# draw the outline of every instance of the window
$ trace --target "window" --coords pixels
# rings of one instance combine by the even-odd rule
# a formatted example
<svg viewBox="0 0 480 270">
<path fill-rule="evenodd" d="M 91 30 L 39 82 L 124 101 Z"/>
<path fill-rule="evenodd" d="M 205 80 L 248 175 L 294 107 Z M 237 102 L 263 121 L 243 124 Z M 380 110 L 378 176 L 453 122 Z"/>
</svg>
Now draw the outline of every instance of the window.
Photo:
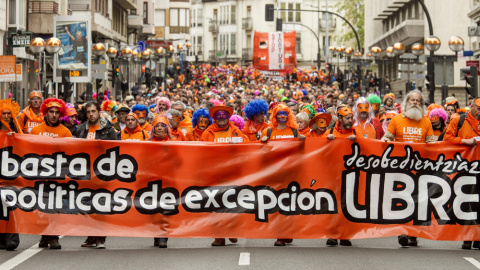
<svg viewBox="0 0 480 270">
<path fill-rule="evenodd" d="M 166 26 L 165 25 L 165 10 L 156 10 L 155 13 L 155 26 L 162 27 Z"/>
<path fill-rule="evenodd" d="M 230 54 L 236 54 L 236 34 L 234 33 L 233 32 L 230 36 Z"/>
<path fill-rule="evenodd" d="M 203 18 L 203 10 L 201 9 L 196 9 L 192 10 L 193 13 L 192 17 L 193 21 L 192 22 L 192 26 L 196 27 L 200 27 L 202 26 Z"/>
<path fill-rule="evenodd" d="M 170 9 L 170 27 L 172 27 L 179 26 L 178 17 L 179 9 Z"/>
<path fill-rule="evenodd" d="M 236 7 L 237 6 L 234 5 L 230 6 L 230 24 L 236 24 Z"/>
<path fill-rule="evenodd" d="M 297 54 L 301 54 L 301 33 L 298 33 L 297 31 L 296 38 L 296 52 Z"/>
<path fill-rule="evenodd" d="M 183 9 L 171 8 L 170 11 L 170 33 L 189 33 L 189 27 L 190 23 L 189 18 L 190 16 L 189 9 Z"/>
<path fill-rule="evenodd" d="M 148 2 L 145 1 L 143 4 L 143 24 L 148 24 Z"/>
<path fill-rule="evenodd" d="M 295 1 L 298 3 L 289 3 L 281 2 L 280 4 L 280 8 L 283 9 L 288 9 L 288 11 L 281 11 L 280 13 L 280 17 L 283 21 L 287 23 L 290 22 L 301 22 L 301 12 L 299 11 L 294 11 L 296 10 L 300 10 L 301 8 L 301 4 L 299 1 Z"/>
<path fill-rule="evenodd" d="M 15 25 L 16 23 L 16 0 L 9 0 L 9 17 L 8 15 L 9 20 L 9 24 L 11 24 Z"/>
</svg>

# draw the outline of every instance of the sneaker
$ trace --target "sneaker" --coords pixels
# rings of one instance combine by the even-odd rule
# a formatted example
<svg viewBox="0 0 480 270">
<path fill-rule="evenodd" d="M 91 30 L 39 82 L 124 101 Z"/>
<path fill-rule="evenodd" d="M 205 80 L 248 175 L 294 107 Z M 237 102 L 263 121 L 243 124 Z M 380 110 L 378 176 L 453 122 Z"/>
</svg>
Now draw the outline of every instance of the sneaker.
<svg viewBox="0 0 480 270">
<path fill-rule="evenodd" d="M 48 248 L 49 241 L 47 237 L 42 236 L 42 238 L 41 238 L 38 246 L 40 247 L 38 248 Z"/>
<path fill-rule="evenodd" d="M 409 242 L 408 238 L 405 234 L 401 234 L 403 235 L 398 236 L 398 243 L 403 247 L 404 247 L 408 246 L 408 242 Z"/>
<path fill-rule="evenodd" d="M 480 248 L 480 242 L 478 241 L 474 241 L 472 247 L 474 248 L 478 248 L 476 249 Z"/>
<path fill-rule="evenodd" d="M 154 247 L 158 247 L 159 245 L 160 238 L 154 238 Z"/>
<path fill-rule="evenodd" d="M 13 242 L 9 242 L 8 244 L 7 242 L 6 249 L 8 251 L 14 251 L 18 246 L 19 245 Z"/>
<path fill-rule="evenodd" d="M 284 240 L 287 244 L 291 244 L 293 241 L 293 239 L 284 239 Z"/>
<path fill-rule="evenodd" d="M 340 245 L 343 246 L 352 246 L 352 244 L 350 240 L 340 240 Z"/>
<path fill-rule="evenodd" d="M 99 239 L 98 238 L 95 242 L 96 249 L 105 249 L 106 247 L 104 242 Z"/>
<path fill-rule="evenodd" d="M 88 236 L 84 243 L 80 246 L 83 247 L 93 247 L 95 246 L 95 242 L 93 237 Z"/>
<path fill-rule="evenodd" d="M 328 239 L 326 243 L 327 246 L 334 246 L 338 245 L 338 243 L 337 239 Z"/>
<path fill-rule="evenodd" d="M 61 249 L 61 245 L 59 244 L 58 239 L 53 239 L 49 241 L 50 249 Z"/>
<path fill-rule="evenodd" d="M 167 241 L 164 239 L 163 239 L 159 240 L 159 242 L 158 247 L 161 248 L 167 248 Z"/>
<path fill-rule="evenodd" d="M 215 239 L 214 243 L 213 241 L 211 245 L 214 246 L 225 246 L 225 239 L 223 238 L 215 238 Z"/>
<path fill-rule="evenodd" d="M 461 249 L 463 249 L 470 250 L 472 247 L 472 241 L 464 241 L 461 247 Z"/>
<path fill-rule="evenodd" d="M 278 239 L 274 244 L 274 246 L 285 246 L 286 244 L 284 240 L 282 239 Z"/>
<path fill-rule="evenodd" d="M 236 238 L 229 238 L 229 241 L 233 243 L 237 243 L 238 241 L 238 239 Z"/>
</svg>

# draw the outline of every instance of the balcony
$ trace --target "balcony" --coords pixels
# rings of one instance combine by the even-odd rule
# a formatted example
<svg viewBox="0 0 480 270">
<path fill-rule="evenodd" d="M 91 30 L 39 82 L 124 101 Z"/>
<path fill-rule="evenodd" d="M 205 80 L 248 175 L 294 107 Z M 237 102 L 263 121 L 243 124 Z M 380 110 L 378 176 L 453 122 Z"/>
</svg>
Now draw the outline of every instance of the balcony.
<svg viewBox="0 0 480 270">
<path fill-rule="evenodd" d="M 420 40 L 424 39 L 425 35 L 424 31 L 425 27 L 425 20 L 406 20 L 393 28 L 386 32 L 375 40 L 373 42 L 372 46 L 378 46 L 382 48 L 385 48 L 396 42 L 402 42 L 406 47 Z"/>
<path fill-rule="evenodd" d="M 247 31 L 251 31 L 253 28 L 253 22 L 252 17 L 246 17 L 248 18 L 243 18 L 242 21 L 242 29 L 246 30 Z"/>
<path fill-rule="evenodd" d="M 215 61 L 216 59 L 216 51 L 214 50 L 209 50 L 208 53 L 209 51 L 208 56 L 208 61 Z"/>
<path fill-rule="evenodd" d="M 242 59 L 252 60 L 253 58 L 253 49 L 251 48 L 243 48 L 242 51 Z"/>
<path fill-rule="evenodd" d="M 209 22 L 209 26 L 208 28 L 209 32 L 216 33 L 218 32 L 218 25 L 217 20 L 212 20 L 210 21 Z"/>
<path fill-rule="evenodd" d="M 139 15 L 130 13 L 128 16 L 128 26 L 126 26 L 130 29 L 142 29 L 143 27 L 143 17 Z"/>
<path fill-rule="evenodd" d="M 28 4 L 28 16 L 29 14 L 28 27 L 29 31 L 36 33 L 43 34 L 53 34 L 54 30 L 53 28 L 54 22 L 53 18 L 59 14 L 59 4 L 53 1 L 30 1 Z"/>
</svg>

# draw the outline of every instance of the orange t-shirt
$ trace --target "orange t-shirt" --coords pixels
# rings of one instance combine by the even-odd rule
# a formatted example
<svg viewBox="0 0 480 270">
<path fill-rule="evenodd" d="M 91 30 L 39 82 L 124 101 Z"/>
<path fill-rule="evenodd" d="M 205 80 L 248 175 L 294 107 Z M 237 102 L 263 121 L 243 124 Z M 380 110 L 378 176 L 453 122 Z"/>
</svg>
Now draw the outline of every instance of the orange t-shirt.
<svg viewBox="0 0 480 270">
<path fill-rule="evenodd" d="M 364 138 L 375 139 L 376 139 L 377 136 L 376 131 L 374 127 L 371 123 L 369 123 L 365 125 L 365 122 L 360 122 L 355 128 L 356 132 L 360 132 L 363 136 Z"/>
<path fill-rule="evenodd" d="M 89 126 L 89 130 L 87 134 L 87 138 L 85 139 L 92 139 L 94 140 L 96 135 L 96 131 L 99 129 L 100 125 L 100 124 L 98 125 L 94 125 L 96 126 L 91 125 Z"/>
<path fill-rule="evenodd" d="M 178 130 L 179 130 L 184 134 L 182 135 L 186 136 L 188 132 L 189 133 L 193 131 L 193 127 L 192 125 L 191 118 L 187 116 L 184 116 L 184 120 L 181 121 L 178 126 Z"/>
<path fill-rule="evenodd" d="M 59 125 L 55 127 L 47 126 L 46 122 L 36 126 L 32 128 L 30 134 L 43 136 L 54 137 L 54 138 L 59 137 L 72 137 L 72 135 L 70 131 L 65 126 L 61 125 Z"/>
<path fill-rule="evenodd" d="M 427 117 L 423 117 L 420 121 L 413 120 L 409 118 L 403 116 L 403 114 L 400 114 L 393 117 L 387 129 L 388 132 L 392 133 L 395 137 L 395 142 L 405 142 L 424 143 L 427 137 L 433 135 L 433 129 L 430 121 Z"/>
<path fill-rule="evenodd" d="M 235 125 L 230 122 L 228 127 L 221 129 L 217 127 L 215 123 L 208 127 L 203 133 L 201 137 L 200 141 L 207 141 L 221 143 L 228 143 L 232 141 L 238 143 L 247 142 L 249 141 L 248 137 L 241 132 Z"/>
<path fill-rule="evenodd" d="M 272 128 L 272 132 L 269 140 L 276 140 L 289 139 L 294 138 L 294 134 L 291 128 L 290 127 L 286 127 L 286 128 L 281 130 L 274 128 Z M 261 137 L 267 136 L 268 130 L 270 128 L 267 128 L 263 130 Z"/>
<path fill-rule="evenodd" d="M 43 123 L 44 121 L 43 114 L 36 115 L 34 114 L 32 109 L 28 106 L 27 108 L 23 110 L 21 114 L 19 115 L 17 120 L 20 127 L 25 134 L 29 134 L 33 128 L 34 127 L 39 125 Z M 27 121 L 25 121 L 25 118 L 27 118 Z"/>
</svg>

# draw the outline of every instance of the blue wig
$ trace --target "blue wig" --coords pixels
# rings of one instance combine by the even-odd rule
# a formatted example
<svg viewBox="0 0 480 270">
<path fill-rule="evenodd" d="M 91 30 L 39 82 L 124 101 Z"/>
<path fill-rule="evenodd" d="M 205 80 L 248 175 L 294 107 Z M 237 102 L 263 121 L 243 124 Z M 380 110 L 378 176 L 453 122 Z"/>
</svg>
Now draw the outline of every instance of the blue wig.
<svg viewBox="0 0 480 270">
<path fill-rule="evenodd" d="M 209 127 L 212 123 L 213 125 L 213 120 L 210 116 L 207 109 L 199 109 L 193 113 L 192 122 L 193 128 L 195 128 L 199 119 L 202 117 L 207 118 L 209 121 Z"/>
<path fill-rule="evenodd" d="M 266 101 L 262 99 L 255 99 L 246 105 L 244 111 L 245 115 L 248 119 L 252 119 L 255 115 L 262 113 L 265 115 L 268 113 L 268 105 Z"/>
<path fill-rule="evenodd" d="M 308 93 L 307 90 L 303 89 L 301 91 L 305 97 L 306 95 L 307 97 Z"/>
<path fill-rule="evenodd" d="M 151 109 L 155 109 L 156 105 L 155 107 L 155 104 L 151 104 L 148 108 L 151 112 Z"/>
<path fill-rule="evenodd" d="M 148 116 L 149 111 L 147 107 L 145 105 L 139 104 L 137 104 L 133 106 L 131 110 L 132 112 L 141 111 L 145 111 L 147 116 Z"/>
</svg>

